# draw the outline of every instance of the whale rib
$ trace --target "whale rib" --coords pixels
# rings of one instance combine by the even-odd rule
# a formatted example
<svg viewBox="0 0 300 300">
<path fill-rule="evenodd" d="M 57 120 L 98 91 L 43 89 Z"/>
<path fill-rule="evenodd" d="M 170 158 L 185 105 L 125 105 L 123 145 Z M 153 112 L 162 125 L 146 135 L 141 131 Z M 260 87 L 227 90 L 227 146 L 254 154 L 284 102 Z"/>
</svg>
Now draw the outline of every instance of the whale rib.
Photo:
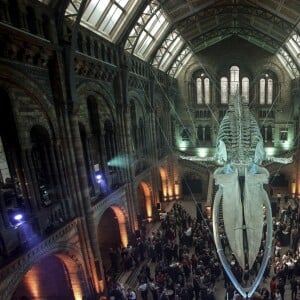
<svg viewBox="0 0 300 300">
<path fill-rule="evenodd" d="M 268 171 L 264 168 L 260 167 L 256 167 L 257 172 L 259 173 L 251 174 L 246 169 L 245 174 L 244 199 L 243 203 L 244 209 L 244 215 L 246 227 L 247 236 L 248 254 L 248 264 L 250 269 L 252 267 L 260 248 L 262 237 L 264 221 L 263 208 L 263 202 L 268 201 L 268 196 L 266 192 L 263 187 L 263 184 L 268 182 L 269 175 Z"/>
<path fill-rule="evenodd" d="M 240 194 L 240 189 L 238 179 L 238 173 L 236 169 L 230 174 L 226 174 L 222 173 L 224 168 L 218 168 L 215 173 L 215 177 L 216 181 L 222 188 L 223 204 L 222 208 L 223 212 L 224 227 L 227 237 L 228 241 L 233 252 L 240 265 L 244 268 L 245 264 L 244 252 L 243 243 L 243 209 Z"/>
</svg>

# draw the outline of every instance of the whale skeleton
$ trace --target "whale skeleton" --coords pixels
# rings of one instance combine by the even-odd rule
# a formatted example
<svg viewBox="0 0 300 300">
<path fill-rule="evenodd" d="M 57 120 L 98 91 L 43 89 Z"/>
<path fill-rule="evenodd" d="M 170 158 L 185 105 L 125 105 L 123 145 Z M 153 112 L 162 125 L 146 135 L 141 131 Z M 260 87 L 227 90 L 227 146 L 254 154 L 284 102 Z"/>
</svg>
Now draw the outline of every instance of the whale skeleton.
<svg viewBox="0 0 300 300">
<path fill-rule="evenodd" d="M 180 156 L 181 158 L 196 161 L 214 161 L 223 166 L 216 169 L 214 173 L 215 184 L 219 187 L 214 199 L 213 210 L 213 225 L 214 239 L 220 260 L 226 272 L 234 285 L 243 297 L 248 298 L 252 296 L 259 284 L 262 278 L 270 257 L 272 244 L 272 213 L 268 196 L 263 185 L 269 182 L 269 172 L 261 164 L 265 159 L 281 163 L 291 163 L 293 158 L 283 158 L 267 157 L 263 147 L 263 139 L 258 125 L 247 104 L 242 102 L 242 98 L 238 94 L 230 99 L 229 107 L 220 125 L 217 140 L 216 155 L 212 158 L 203 158 L 188 156 Z M 219 214 L 221 202 L 222 206 L 224 228 L 229 244 L 240 266 L 244 269 L 246 265 L 251 268 L 258 254 L 261 243 L 265 217 L 267 227 L 265 248 L 262 263 L 256 279 L 250 288 L 243 288 L 234 276 L 229 265 L 221 245 L 219 231 Z M 263 210 L 265 208 L 265 216 Z"/>
</svg>

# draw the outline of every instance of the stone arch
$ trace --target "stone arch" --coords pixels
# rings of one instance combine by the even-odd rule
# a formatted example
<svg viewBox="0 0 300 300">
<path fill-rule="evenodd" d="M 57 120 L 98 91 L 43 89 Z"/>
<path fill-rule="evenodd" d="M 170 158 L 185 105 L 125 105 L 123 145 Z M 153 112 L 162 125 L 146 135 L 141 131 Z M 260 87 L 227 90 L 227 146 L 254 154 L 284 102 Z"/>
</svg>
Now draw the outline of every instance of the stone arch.
<svg viewBox="0 0 300 300">
<path fill-rule="evenodd" d="M 29 133 L 32 128 L 37 125 L 41 125 L 47 129 L 52 138 L 54 138 L 56 134 L 55 135 L 56 125 L 50 121 L 55 119 L 52 113 L 52 106 L 49 105 L 49 102 L 37 88 L 28 92 L 29 80 L 27 79 L 28 86 L 24 86 L 20 83 L 15 84 L 14 82 L 9 81 L 5 82 L 1 81 L 1 76 L 0 79 L 0 88 L 7 96 L 11 104 L 13 113 L 15 117 L 15 122 L 16 126 L 20 129 L 18 134 L 21 146 L 27 146 L 30 139 Z M 32 107 L 33 103 L 36 105 L 36 112 L 34 117 L 26 115 L 26 113 L 28 102 Z M 23 99 L 25 94 L 29 99 Z"/>
<path fill-rule="evenodd" d="M 61 260 L 66 266 L 69 274 L 69 278 L 72 284 L 72 288 L 76 291 L 77 295 L 74 300 L 80 299 L 81 300 L 84 293 L 89 293 L 89 283 L 87 277 L 86 271 L 84 269 L 84 263 L 80 253 L 76 246 L 66 245 L 66 242 L 57 242 L 57 243 L 41 245 L 31 250 L 27 255 L 22 261 L 22 264 L 18 265 L 17 270 L 11 270 L 11 273 L 7 277 L 7 287 L 0 297 L 2 300 L 13 299 L 13 295 L 24 277 L 33 267 L 45 258 L 55 256 Z M 78 270 L 77 274 L 74 270 Z"/>
<path fill-rule="evenodd" d="M 81 285 L 82 278 L 81 277 L 81 267 L 76 264 L 72 258 L 62 254 L 53 254 L 42 258 L 28 270 L 22 279 L 19 283 L 12 299 L 19 299 L 19 297 L 24 296 L 24 294 L 30 298 L 37 298 L 44 296 L 66 298 L 82 299 L 84 292 L 83 288 Z"/>
<path fill-rule="evenodd" d="M 139 207 L 140 211 L 140 215 L 143 216 L 141 221 L 145 221 L 145 220 L 149 222 L 153 219 L 152 200 L 152 189 L 149 183 L 145 182 L 146 181 L 141 181 L 138 186 L 138 190 L 143 193 L 143 202 L 139 201 L 142 199 L 138 199 Z M 138 195 L 138 198 L 142 197 L 140 196 L 142 195 Z"/>
<path fill-rule="evenodd" d="M 140 95 L 139 95 L 134 91 L 130 91 L 128 97 L 129 101 L 128 102 L 128 107 L 129 115 L 130 121 L 129 119 L 130 133 L 133 141 L 132 146 L 134 149 L 134 151 L 139 151 L 140 153 L 143 149 L 145 145 L 145 134 L 141 134 L 141 130 L 143 131 L 145 128 L 145 107 Z M 142 129 L 141 126 L 141 119 L 143 124 Z"/>
<path fill-rule="evenodd" d="M 280 101 L 273 102 L 274 107 L 282 107 L 288 104 L 290 97 L 290 96 L 287 92 L 287 88 L 289 84 L 285 79 L 286 77 L 284 67 L 282 67 L 276 63 L 272 62 L 266 62 L 268 63 L 258 65 L 255 76 L 256 80 L 255 82 L 256 86 L 256 88 L 257 98 L 259 102 L 259 89 L 260 91 L 259 83 L 261 79 L 265 79 L 267 84 L 267 78 L 264 77 L 264 74 L 269 74 L 271 80 L 272 78 L 273 84 L 272 82 L 273 88 L 273 100 L 278 99 L 280 99 Z"/>
<path fill-rule="evenodd" d="M 12 178 L 13 181 L 18 182 L 20 189 L 20 194 L 22 194 L 22 204 L 15 201 L 13 204 L 13 209 L 29 209 L 30 205 L 35 205 L 32 203 L 38 203 L 39 196 L 38 189 L 38 184 L 31 184 L 27 185 L 28 180 L 37 183 L 34 179 L 34 172 L 29 172 L 26 166 L 27 166 L 28 161 L 32 162 L 32 142 L 30 134 L 34 128 L 38 127 L 45 128 L 49 137 L 46 149 L 50 149 L 50 136 L 54 135 L 53 128 L 50 123 L 50 120 L 44 113 L 36 103 L 34 109 L 34 111 L 40 110 L 33 115 L 42 117 L 36 118 L 31 115 L 28 115 L 26 105 L 30 104 L 32 108 L 35 99 L 30 98 L 22 91 L 18 88 L 13 87 L 13 84 L 0 83 L 2 105 L 0 131 L 1 139 L 3 143 L 5 152 L 5 159 L 9 171 L 6 174 L 6 176 Z M 26 160 L 21 156 L 26 155 Z M 11 136 L 15 136 L 12 140 Z"/>
<path fill-rule="evenodd" d="M 101 111 L 99 111 L 100 120 L 101 119 L 112 118 L 115 123 L 116 117 L 114 113 L 116 110 L 114 103 L 114 100 L 111 94 L 104 85 L 102 85 L 98 83 L 87 82 L 83 82 L 77 87 L 78 101 L 74 108 L 74 113 L 78 113 L 80 106 L 85 105 L 88 97 L 93 96 L 101 105 Z"/>
<path fill-rule="evenodd" d="M 24 138 L 26 142 L 30 141 L 30 133 L 36 126 L 42 127 L 46 129 L 50 139 L 51 139 L 55 138 L 55 134 L 52 127 L 46 120 L 35 120 L 34 118 L 30 118 L 32 119 L 26 124 L 24 124 L 23 129 L 23 138 Z"/>
<path fill-rule="evenodd" d="M 120 207 L 116 206 L 111 206 L 111 208 L 114 212 L 118 220 L 120 234 L 121 236 L 122 245 L 125 246 L 128 244 L 128 238 L 126 224 L 126 219 L 125 215 L 123 211 Z"/>
<path fill-rule="evenodd" d="M 279 82 L 283 82 L 285 77 L 285 72 L 284 68 L 273 62 L 267 62 L 269 63 L 258 65 L 254 78 L 260 78 L 260 74 L 267 70 L 268 70 L 274 73 L 277 78 Z"/>
<path fill-rule="evenodd" d="M 254 78 L 252 69 L 247 64 L 243 63 L 243 57 L 239 56 L 234 59 L 232 59 L 231 55 L 227 55 L 227 61 L 225 58 L 223 62 L 219 64 L 216 70 L 216 75 L 218 79 L 222 76 L 229 76 L 230 74 L 230 68 L 236 65 L 239 69 L 240 75 L 240 80 L 245 76 L 249 77 L 250 81 Z"/>
<path fill-rule="evenodd" d="M 51 125 L 51 120 L 55 119 L 55 113 L 53 109 L 53 106 L 51 102 L 51 97 L 45 93 L 40 89 L 41 84 L 37 82 L 33 79 L 28 79 L 28 75 L 14 69 L 6 65 L 2 64 L 0 66 L 0 88 L 3 88 L 7 93 L 10 99 L 14 99 L 16 98 L 14 93 L 17 91 L 23 92 L 37 103 L 45 115 Z"/>
<path fill-rule="evenodd" d="M 161 200 L 166 201 L 168 198 L 168 173 L 165 167 L 161 167 L 160 166 L 159 171 L 161 182 Z"/>
<path fill-rule="evenodd" d="M 143 110 L 143 114 L 145 114 L 145 100 L 143 96 L 136 91 L 134 90 L 133 92 L 132 90 L 128 92 L 128 97 L 129 101 L 132 100 L 133 100 L 137 103 L 138 103 L 142 110 Z"/>
<path fill-rule="evenodd" d="M 103 157 L 105 156 L 107 160 L 110 154 L 114 151 L 116 152 L 118 149 L 117 137 L 117 132 L 116 128 L 118 128 L 116 115 L 115 113 L 116 109 L 113 102 L 113 98 L 105 87 L 101 85 L 91 82 L 84 82 L 79 85 L 77 92 L 78 92 L 78 101 L 75 106 L 74 111 L 78 116 L 78 119 L 85 125 L 87 132 L 88 136 L 93 136 L 93 129 L 91 125 L 90 118 L 90 114 L 88 106 L 88 99 L 93 98 L 97 107 L 97 114 L 99 124 L 97 125 L 98 131 L 96 135 L 98 139 L 100 145 L 102 145 Z M 108 139 L 106 139 L 107 119 L 112 125 L 112 129 L 110 139 L 109 139 L 111 147 L 107 148 L 108 142 L 107 144 Z M 114 178 L 110 178 L 109 181 L 113 182 Z M 101 162 L 105 165 L 107 163 L 104 161 Z M 94 187 L 97 189 L 97 186 Z"/>
<path fill-rule="evenodd" d="M 115 269 L 119 267 L 113 263 L 111 256 L 112 253 L 117 254 L 120 248 L 127 248 L 129 241 L 127 230 L 127 219 L 125 214 L 122 208 L 115 204 L 107 207 L 102 212 L 97 224 L 97 235 L 98 245 L 100 252 L 102 264 L 107 273 L 111 268 Z"/>
<path fill-rule="evenodd" d="M 125 203 L 124 202 L 121 198 L 121 195 L 119 199 L 119 197 L 110 199 L 106 201 L 103 201 L 96 205 L 93 209 L 95 212 L 94 217 L 96 226 L 98 225 L 101 219 L 103 214 L 107 209 L 112 207 L 117 208 L 118 208 L 119 213 L 122 213 L 123 217 L 124 216 L 126 224 L 128 221 L 128 214 Z"/>
<path fill-rule="evenodd" d="M 212 73 L 213 74 L 211 69 L 210 66 L 201 64 L 199 62 L 195 62 L 191 64 L 190 64 L 188 68 L 186 70 L 184 76 L 184 80 L 188 81 L 192 80 L 193 77 L 196 72 L 200 70 L 206 70 L 206 72 L 210 77 Z"/>
<path fill-rule="evenodd" d="M 31 174 L 36 178 L 39 189 L 43 186 L 48 190 L 52 190 L 55 186 L 54 169 L 55 162 L 51 154 L 51 140 L 49 131 L 44 126 L 38 125 L 33 125 L 29 133 L 30 150 L 31 160 L 33 166 L 32 170 L 34 174 Z M 49 205 L 45 202 L 50 200 L 48 199 L 43 200 L 42 191 L 40 190 L 41 201 L 46 205 Z M 47 198 L 50 196 L 48 194 Z"/>
</svg>

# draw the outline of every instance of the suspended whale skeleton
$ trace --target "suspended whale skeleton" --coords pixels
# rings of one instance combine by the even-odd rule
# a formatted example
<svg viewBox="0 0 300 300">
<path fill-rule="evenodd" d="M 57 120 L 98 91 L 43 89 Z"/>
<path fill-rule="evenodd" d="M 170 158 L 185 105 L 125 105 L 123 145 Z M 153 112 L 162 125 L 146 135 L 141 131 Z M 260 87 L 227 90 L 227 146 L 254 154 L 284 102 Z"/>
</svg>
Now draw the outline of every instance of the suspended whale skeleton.
<svg viewBox="0 0 300 300">
<path fill-rule="evenodd" d="M 235 95 L 231 100 L 227 111 L 220 125 L 217 140 L 216 154 L 213 158 L 203 159 L 198 157 L 182 156 L 180 158 L 196 161 L 215 161 L 224 166 L 216 169 L 214 173 L 214 177 L 218 190 L 215 196 L 213 208 L 213 225 L 214 239 L 220 260 L 231 281 L 242 296 L 247 299 L 251 297 L 261 282 L 271 254 L 272 240 L 272 214 L 269 199 L 263 185 L 268 183 L 269 177 L 269 171 L 259 165 L 266 160 L 287 164 L 292 162 L 292 158 L 286 158 L 266 157 L 263 145 L 263 139 L 258 125 L 247 104 L 243 103 L 240 95 Z M 250 288 L 244 288 L 233 275 L 220 240 L 219 227 L 219 210 L 222 202 L 224 228 L 231 249 L 241 267 L 245 270 L 246 265 L 251 269 L 259 251 L 263 234 L 264 218 L 263 208 L 265 208 L 267 227 L 264 255 L 261 267 L 255 280 Z"/>
</svg>

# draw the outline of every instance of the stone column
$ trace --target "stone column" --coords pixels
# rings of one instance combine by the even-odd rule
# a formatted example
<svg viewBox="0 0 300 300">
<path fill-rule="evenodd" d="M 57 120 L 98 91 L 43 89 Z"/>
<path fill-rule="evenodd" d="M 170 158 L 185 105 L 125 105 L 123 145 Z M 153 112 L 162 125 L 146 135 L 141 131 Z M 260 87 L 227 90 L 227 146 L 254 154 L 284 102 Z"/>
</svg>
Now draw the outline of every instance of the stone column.
<svg viewBox="0 0 300 300">
<path fill-rule="evenodd" d="M 75 191 L 77 195 L 78 203 L 77 201 L 78 211 L 81 217 L 78 223 L 82 244 L 85 245 L 85 250 L 84 255 L 86 255 L 86 260 L 91 260 L 90 254 L 93 254 L 94 261 L 93 261 L 95 268 L 91 269 L 94 277 L 97 273 L 97 278 L 93 277 L 96 282 L 103 280 L 103 271 L 101 261 L 101 257 L 97 237 L 96 230 L 89 192 L 88 181 L 84 160 L 83 148 L 80 135 L 78 119 L 77 115 L 70 115 L 70 128 L 74 158 L 72 161 L 73 166 L 72 168 L 76 173 L 73 174 L 76 182 L 75 187 Z"/>
<path fill-rule="evenodd" d="M 300 126 L 300 106 L 299 102 L 300 94 L 300 79 L 298 78 L 297 78 L 292 81 L 292 86 L 291 95 L 293 107 L 293 115 L 294 117 L 297 121 L 296 128 L 299 129 L 295 131 L 295 134 L 300 134 L 298 133 Z M 296 180 L 296 195 L 299 199 L 300 193 L 300 144 L 300 140 L 298 135 L 297 143 L 296 147 L 297 147 L 295 156 L 295 164 L 296 168 L 295 172 L 296 172 L 295 176 Z M 300 211 L 300 207 L 299 205 L 299 209 Z"/>
<path fill-rule="evenodd" d="M 56 193 L 55 196 L 57 200 L 58 198 L 60 202 L 62 202 L 64 210 L 66 213 L 64 200 L 65 194 L 65 192 L 63 192 L 62 186 L 61 184 L 63 179 L 59 171 L 58 166 L 58 158 L 57 154 L 56 147 L 57 142 L 55 140 L 51 140 L 51 146 L 49 150 L 50 152 L 50 161 L 52 166 L 51 170 L 52 169 L 54 181 L 54 186 L 52 186 L 56 189 Z"/>
<path fill-rule="evenodd" d="M 121 100 L 119 110 L 118 108 L 119 121 L 122 129 L 122 133 L 120 137 L 120 144 L 122 147 L 122 152 L 133 158 L 136 156 L 132 148 L 132 142 L 130 128 L 130 115 L 129 110 L 128 87 L 128 82 L 129 72 L 127 62 L 123 62 L 121 70 L 119 76 L 119 82 L 118 80 L 119 88 L 119 93 L 117 96 Z M 134 170 L 133 170 L 127 156 L 127 162 L 128 168 L 125 168 L 123 175 L 129 184 L 126 187 L 126 200 L 128 205 L 129 221 L 129 229 L 133 232 L 137 229 L 138 225 L 136 210 L 136 198 L 135 187 L 132 183 L 133 175 Z"/>
</svg>

